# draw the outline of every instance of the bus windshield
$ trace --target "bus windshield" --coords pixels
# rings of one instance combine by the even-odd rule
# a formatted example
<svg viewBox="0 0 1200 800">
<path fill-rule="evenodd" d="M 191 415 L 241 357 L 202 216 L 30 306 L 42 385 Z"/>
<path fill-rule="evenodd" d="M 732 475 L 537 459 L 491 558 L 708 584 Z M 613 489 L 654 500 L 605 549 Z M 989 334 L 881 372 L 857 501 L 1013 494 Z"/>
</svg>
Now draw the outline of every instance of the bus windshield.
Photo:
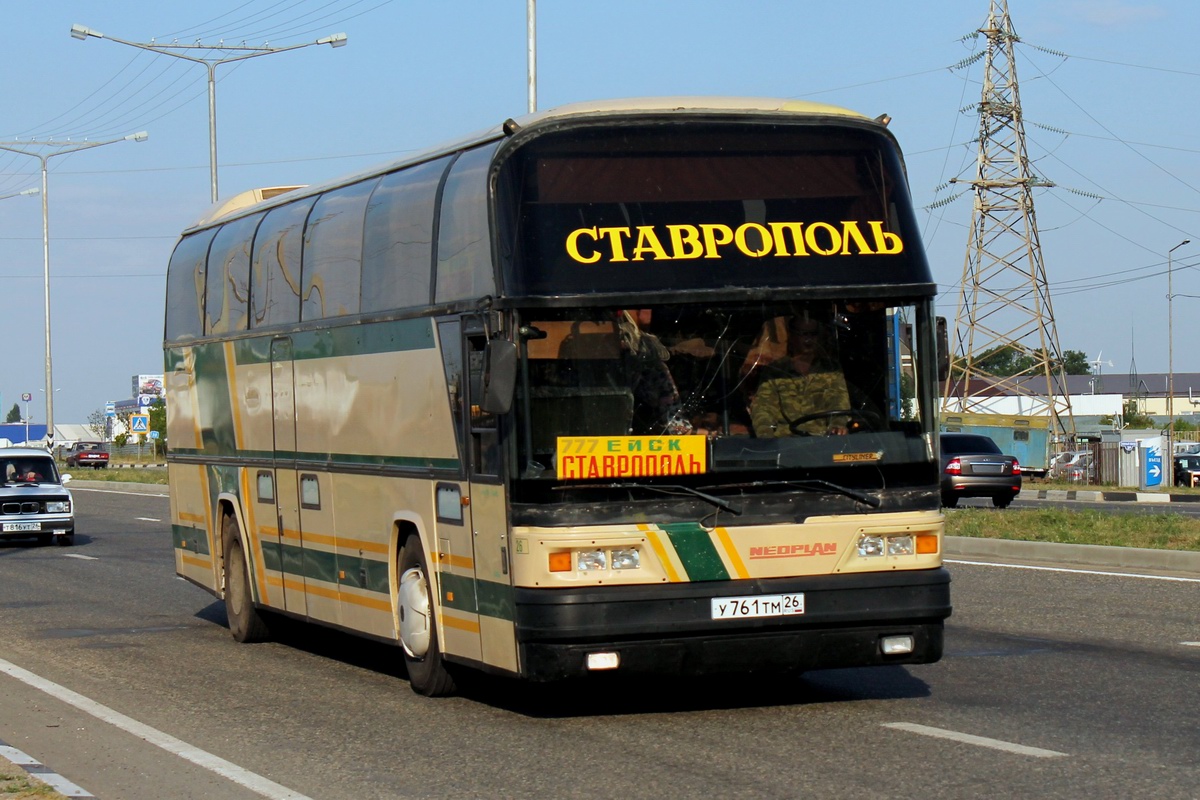
<svg viewBox="0 0 1200 800">
<path fill-rule="evenodd" d="M 768 473 L 767 477 L 793 478 L 868 465 L 878 468 L 928 463 L 934 412 L 928 405 L 933 355 L 921 352 L 913 330 L 928 323 L 928 303 L 856 298 L 852 300 L 559 309 L 528 311 L 521 317 L 521 379 L 517 393 L 517 474 L 525 480 L 558 481 Z M 651 457 L 674 447 L 689 460 Z"/>
</svg>

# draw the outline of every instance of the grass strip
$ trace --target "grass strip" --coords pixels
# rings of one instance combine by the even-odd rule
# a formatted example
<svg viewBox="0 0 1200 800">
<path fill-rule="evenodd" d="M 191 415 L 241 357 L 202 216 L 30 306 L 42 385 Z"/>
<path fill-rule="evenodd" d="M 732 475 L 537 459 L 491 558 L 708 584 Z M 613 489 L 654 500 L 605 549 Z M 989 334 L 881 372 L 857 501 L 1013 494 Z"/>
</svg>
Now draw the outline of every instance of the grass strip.
<svg viewBox="0 0 1200 800">
<path fill-rule="evenodd" d="M 1154 549 L 1200 551 L 1200 519 L 1177 513 L 1139 513 L 1135 511 L 1049 508 L 1041 509 L 1018 509 L 963 508 L 946 511 L 946 534 L 956 536 L 1076 544 L 1119 546 Z"/>
</svg>

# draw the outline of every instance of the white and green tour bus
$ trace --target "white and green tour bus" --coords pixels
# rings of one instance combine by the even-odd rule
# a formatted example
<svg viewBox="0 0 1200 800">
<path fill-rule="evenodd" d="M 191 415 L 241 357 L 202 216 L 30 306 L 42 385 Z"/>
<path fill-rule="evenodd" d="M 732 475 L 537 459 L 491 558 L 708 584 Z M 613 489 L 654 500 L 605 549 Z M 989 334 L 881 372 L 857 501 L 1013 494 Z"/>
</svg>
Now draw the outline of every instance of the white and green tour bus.
<svg viewBox="0 0 1200 800">
<path fill-rule="evenodd" d="M 223 599 L 237 641 L 264 639 L 279 616 L 309 621 L 398 645 L 415 691 L 435 696 L 453 691 L 455 671 L 467 668 L 543 682 L 602 671 L 696 675 L 934 662 L 940 658 L 950 604 L 936 459 L 938 353 L 933 282 L 913 216 L 900 150 L 884 123 L 840 108 L 790 100 L 673 98 L 573 105 L 507 121 L 492 130 L 327 185 L 248 193 L 217 208 L 183 234 L 169 263 L 164 347 L 172 527 L 177 574 Z"/>
</svg>

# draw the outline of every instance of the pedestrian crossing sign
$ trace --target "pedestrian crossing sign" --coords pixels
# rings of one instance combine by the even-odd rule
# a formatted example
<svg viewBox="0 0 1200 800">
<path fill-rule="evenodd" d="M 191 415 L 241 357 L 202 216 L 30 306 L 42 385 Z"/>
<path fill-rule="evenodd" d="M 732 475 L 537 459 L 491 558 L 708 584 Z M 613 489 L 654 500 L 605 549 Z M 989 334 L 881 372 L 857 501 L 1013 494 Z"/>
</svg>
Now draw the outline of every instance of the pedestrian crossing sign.
<svg viewBox="0 0 1200 800">
<path fill-rule="evenodd" d="M 130 430 L 134 433 L 149 433 L 149 415 L 131 415 L 130 420 Z"/>
</svg>

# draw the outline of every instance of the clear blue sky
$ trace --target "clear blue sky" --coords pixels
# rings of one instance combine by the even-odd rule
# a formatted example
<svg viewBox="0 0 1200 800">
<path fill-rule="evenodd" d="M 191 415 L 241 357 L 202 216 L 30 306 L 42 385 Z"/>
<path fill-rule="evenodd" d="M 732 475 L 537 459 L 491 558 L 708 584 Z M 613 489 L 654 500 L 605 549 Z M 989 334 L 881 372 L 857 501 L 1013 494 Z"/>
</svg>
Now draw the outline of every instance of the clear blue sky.
<svg viewBox="0 0 1200 800">
<path fill-rule="evenodd" d="M 206 75 L 203 67 L 99 39 L 75 40 L 68 33 L 73 22 L 129 41 L 169 40 L 287 45 L 345 31 L 349 46 L 309 48 L 218 68 L 218 148 L 222 197 L 256 186 L 322 182 L 526 112 L 526 0 L 215 0 L 205 3 L 62 0 L 24 6 L 7 19 L 0 139 L 106 139 L 148 129 L 149 142 L 124 142 L 50 160 L 50 210 L 55 422 L 82 422 L 105 402 L 130 397 L 130 375 L 160 372 L 164 270 L 178 233 L 209 207 Z M 1036 192 L 1036 210 L 1061 347 L 1102 357 L 1104 373 L 1167 370 L 1166 251 L 1188 237 L 1196 242 L 1174 251 L 1175 372 L 1200 372 L 1196 321 L 1200 314 L 1200 134 L 1194 33 L 1200 28 L 1200 6 L 1191 0 L 1009 0 L 1019 36 L 1017 69 L 1034 171 L 1059 187 Z M 712 94 L 804 98 L 845 106 L 873 116 L 886 111 L 906 153 L 910 183 L 941 295 L 940 312 L 953 319 L 971 215 L 970 195 L 928 211 L 948 178 L 971 176 L 979 119 L 968 107 L 979 101 L 983 63 L 952 69 L 981 48 L 988 0 L 814 2 L 800 0 L 538 0 L 538 106 L 612 97 Z M 0 379 L 2 414 L 29 391 L 34 422 L 45 421 L 41 202 L 33 196 L 0 200 L 0 312 L 6 345 Z M 0 153 L 0 196 L 40 184 L 37 159 Z"/>
</svg>

